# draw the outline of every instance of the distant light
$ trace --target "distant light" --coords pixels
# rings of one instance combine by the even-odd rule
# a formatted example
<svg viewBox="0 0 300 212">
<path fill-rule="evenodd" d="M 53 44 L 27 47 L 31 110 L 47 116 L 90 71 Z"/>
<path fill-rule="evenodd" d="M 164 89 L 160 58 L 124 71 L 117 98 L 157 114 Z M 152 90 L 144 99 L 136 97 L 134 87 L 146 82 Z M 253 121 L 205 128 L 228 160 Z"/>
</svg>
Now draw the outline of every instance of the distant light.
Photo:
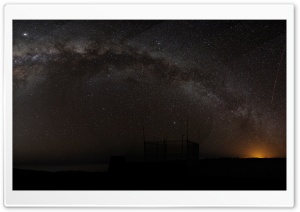
<svg viewBox="0 0 300 212">
<path fill-rule="evenodd" d="M 25 32 L 24 34 L 23 32 L 23 36 L 28 36 L 28 33 Z"/>
<path fill-rule="evenodd" d="M 252 156 L 252 158 L 265 158 L 265 156 L 260 152 L 255 152 Z"/>
</svg>

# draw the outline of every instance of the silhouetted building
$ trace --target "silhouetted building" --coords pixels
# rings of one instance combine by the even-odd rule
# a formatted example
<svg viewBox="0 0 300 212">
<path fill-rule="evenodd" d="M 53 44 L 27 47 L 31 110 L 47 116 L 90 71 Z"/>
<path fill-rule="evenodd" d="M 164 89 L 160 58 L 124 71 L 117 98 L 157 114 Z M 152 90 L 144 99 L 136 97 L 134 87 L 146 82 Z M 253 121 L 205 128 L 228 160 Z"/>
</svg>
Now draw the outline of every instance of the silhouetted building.
<svg viewBox="0 0 300 212">
<path fill-rule="evenodd" d="M 144 141 L 144 160 L 149 162 L 160 161 L 181 160 L 198 160 L 199 158 L 199 145 L 198 143 L 187 140 L 175 140 L 169 141 L 163 140 L 165 141 Z"/>
</svg>

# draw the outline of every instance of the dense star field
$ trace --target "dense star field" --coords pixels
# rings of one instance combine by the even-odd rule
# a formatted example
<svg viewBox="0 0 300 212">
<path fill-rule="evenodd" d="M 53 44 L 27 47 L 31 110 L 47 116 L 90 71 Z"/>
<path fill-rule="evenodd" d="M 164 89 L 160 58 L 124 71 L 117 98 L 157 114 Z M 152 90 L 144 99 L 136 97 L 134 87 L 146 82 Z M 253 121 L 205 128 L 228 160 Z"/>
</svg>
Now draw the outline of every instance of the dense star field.
<svg viewBox="0 0 300 212">
<path fill-rule="evenodd" d="M 146 140 L 180 140 L 183 135 L 186 140 L 188 119 L 189 140 L 199 143 L 199 158 L 216 157 L 286 157 L 286 22 L 281 20 L 263 21 L 238 20 L 234 21 L 216 20 L 171 20 L 167 21 L 135 20 L 112 21 L 108 20 L 81 21 L 33 20 L 14 20 L 13 25 L 13 156 L 14 167 L 29 166 L 96 164 L 106 164 L 112 155 L 125 155 L 127 160 L 138 161 L 143 159 L 143 125 Z"/>
</svg>

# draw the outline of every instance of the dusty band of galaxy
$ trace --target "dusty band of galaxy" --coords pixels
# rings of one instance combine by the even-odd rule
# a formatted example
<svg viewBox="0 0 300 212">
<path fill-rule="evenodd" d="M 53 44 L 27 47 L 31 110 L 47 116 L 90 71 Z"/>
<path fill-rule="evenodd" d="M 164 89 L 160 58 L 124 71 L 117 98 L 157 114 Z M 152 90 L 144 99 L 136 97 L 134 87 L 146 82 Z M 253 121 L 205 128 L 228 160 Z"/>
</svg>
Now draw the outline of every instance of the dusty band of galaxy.
<svg viewBox="0 0 300 212">
<path fill-rule="evenodd" d="M 286 22 L 278 20 L 268 21 L 211 21 L 207 20 L 155 21 L 146 20 L 126 21 L 97 20 L 93 21 L 72 21 L 14 20 L 13 28 L 13 161 L 16 166 L 39 165 L 107 163 L 111 155 L 125 155 L 128 160 L 138 161 L 143 159 L 143 140 L 179 140 L 187 137 L 187 121 L 189 139 L 199 143 L 199 158 L 222 157 L 286 157 Z"/>
</svg>

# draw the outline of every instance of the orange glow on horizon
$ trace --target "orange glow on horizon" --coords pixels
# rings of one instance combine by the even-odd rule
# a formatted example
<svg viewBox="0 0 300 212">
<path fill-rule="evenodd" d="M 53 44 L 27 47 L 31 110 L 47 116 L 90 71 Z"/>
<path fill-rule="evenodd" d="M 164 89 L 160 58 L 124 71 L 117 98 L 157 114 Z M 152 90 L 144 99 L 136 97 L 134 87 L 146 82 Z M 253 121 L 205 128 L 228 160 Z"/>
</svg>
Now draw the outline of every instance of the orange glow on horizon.
<svg viewBox="0 0 300 212">
<path fill-rule="evenodd" d="M 259 152 L 254 152 L 252 156 L 252 158 L 266 158 L 263 153 Z"/>
<path fill-rule="evenodd" d="M 260 146 L 259 148 L 255 147 L 257 148 L 252 148 L 247 151 L 248 153 L 246 155 L 247 158 L 271 158 L 275 155 L 272 154 L 272 150 L 268 148 Z"/>
<path fill-rule="evenodd" d="M 286 157 L 285 150 L 286 152 L 286 148 L 285 147 L 274 142 L 273 143 L 269 142 L 263 142 L 263 140 L 259 142 L 258 140 L 254 140 L 254 141 L 246 143 L 248 145 L 241 146 L 240 149 L 236 149 L 236 151 L 239 151 L 240 155 L 239 157 L 244 158 L 284 158 Z"/>
</svg>

